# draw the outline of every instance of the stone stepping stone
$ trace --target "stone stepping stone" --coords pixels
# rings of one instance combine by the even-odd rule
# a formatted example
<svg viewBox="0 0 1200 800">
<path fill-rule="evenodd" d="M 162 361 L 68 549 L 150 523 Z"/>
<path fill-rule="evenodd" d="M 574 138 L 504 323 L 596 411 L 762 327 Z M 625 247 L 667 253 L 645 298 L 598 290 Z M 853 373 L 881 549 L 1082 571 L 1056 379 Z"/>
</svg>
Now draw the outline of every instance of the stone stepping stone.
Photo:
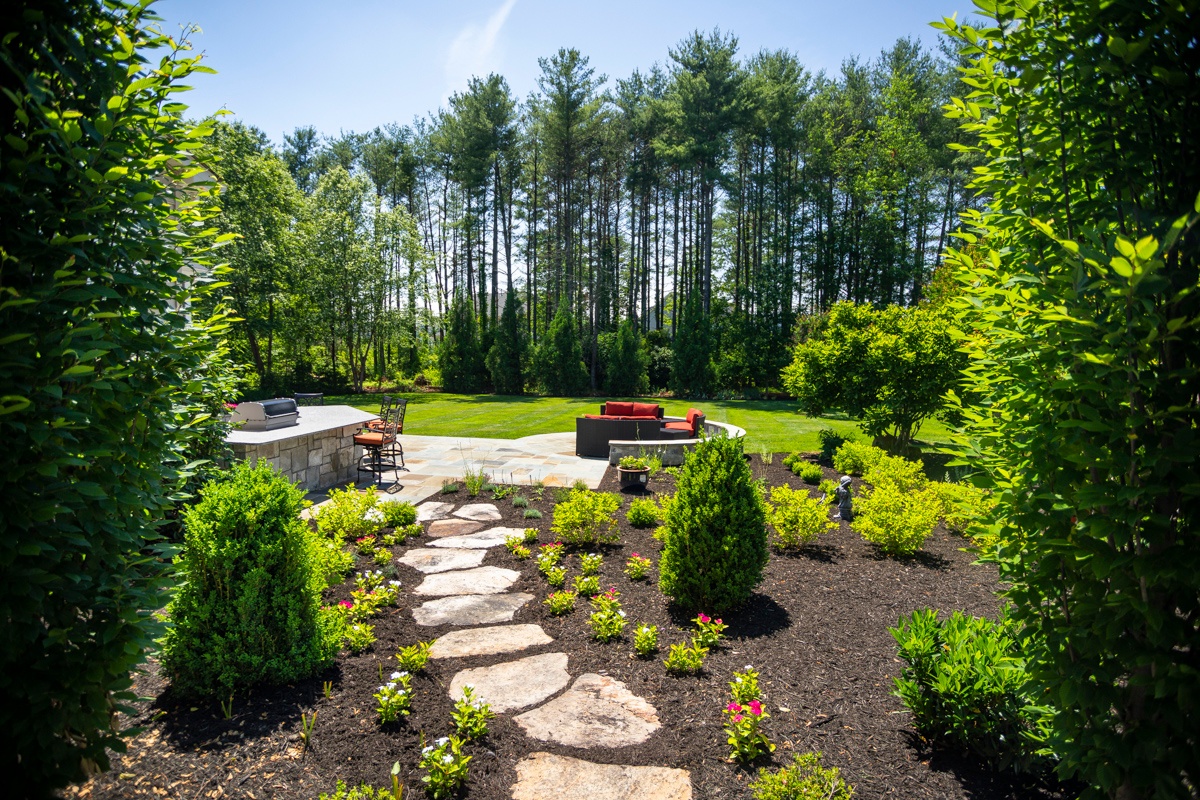
<svg viewBox="0 0 1200 800">
<path fill-rule="evenodd" d="M 538 624 L 518 624 L 453 631 L 440 637 L 434 642 L 430 651 L 430 657 L 434 659 L 456 658 L 499 654 L 519 651 L 531 647 L 550 643 L 554 641 Z"/>
<path fill-rule="evenodd" d="M 474 503 L 465 505 L 453 512 L 454 516 L 469 520 L 479 521 L 477 522 L 496 521 L 503 518 L 498 508 L 495 504 L 487 503 Z"/>
<path fill-rule="evenodd" d="M 511 621 L 516 611 L 533 599 L 533 595 L 522 593 L 452 596 L 429 601 L 413 609 L 413 615 L 417 624 L 423 626 L 456 625 L 491 625 Z"/>
<path fill-rule="evenodd" d="M 440 573 L 455 570 L 469 569 L 480 566 L 487 554 L 485 549 L 411 548 L 398 561 L 426 574 Z"/>
<path fill-rule="evenodd" d="M 523 759 L 516 766 L 518 781 L 512 788 L 512 800 L 595 800 L 598 796 L 610 800 L 692 800 L 690 773 L 686 770 L 659 767 L 631 766 L 599 764 L 538 751 Z"/>
<path fill-rule="evenodd" d="M 439 538 L 448 536 L 465 535 L 477 532 L 484 527 L 483 523 L 469 520 L 447 518 L 434 521 L 429 524 L 427 532 L 430 536 Z"/>
<path fill-rule="evenodd" d="M 491 566 L 485 566 L 472 569 L 443 572 L 429 575 L 413 590 L 415 594 L 429 596 L 470 595 L 484 595 L 497 594 L 507 591 L 520 577 L 520 573 L 514 570 Z"/>
<path fill-rule="evenodd" d="M 453 503 L 430 501 L 421 504 L 417 506 L 417 522 L 427 522 L 446 518 L 450 513 L 453 508 Z"/>
<path fill-rule="evenodd" d="M 570 680 L 567 668 L 568 656 L 564 653 L 548 653 L 524 658 L 491 666 L 460 671 L 452 679 L 449 692 L 451 699 L 456 701 L 462 697 L 463 686 L 473 686 L 474 695 L 490 705 L 492 711 L 502 713 L 526 707 L 541 702 L 566 687 Z"/>
<path fill-rule="evenodd" d="M 427 543 L 432 547 L 447 548 L 485 549 L 504 544 L 506 537 L 524 534 L 522 529 L 503 527 L 495 527 L 476 533 L 465 535 L 444 537 Z"/>
<path fill-rule="evenodd" d="M 570 690 L 545 705 L 515 717 L 515 721 L 534 739 L 580 748 L 619 747 L 642 743 L 661 727 L 656 710 L 650 703 L 628 691 L 625 684 L 610 677 L 587 672 L 578 677 Z"/>
</svg>

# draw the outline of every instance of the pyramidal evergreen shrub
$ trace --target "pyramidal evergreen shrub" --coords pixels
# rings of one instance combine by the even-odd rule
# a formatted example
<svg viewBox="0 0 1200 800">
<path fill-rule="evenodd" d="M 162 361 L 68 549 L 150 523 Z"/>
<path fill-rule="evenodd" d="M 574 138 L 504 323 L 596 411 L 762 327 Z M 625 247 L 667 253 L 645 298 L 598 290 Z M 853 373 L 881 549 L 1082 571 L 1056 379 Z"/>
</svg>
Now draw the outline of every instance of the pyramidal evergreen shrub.
<svg viewBox="0 0 1200 800">
<path fill-rule="evenodd" d="M 168 607 L 170 626 L 163 641 L 162 664 L 175 689 L 189 696 L 224 694 L 262 682 L 284 683 L 310 676 L 334 660 L 340 641 L 335 618 L 320 612 L 321 575 L 317 536 L 299 516 L 304 493 L 261 460 L 257 466 L 239 462 L 226 479 L 212 482 L 201 490 L 201 500 L 186 512 L 184 550 L 176 560 L 180 589 Z"/>
<path fill-rule="evenodd" d="M 704 439 L 687 458 L 678 475 L 676 493 L 664 503 L 664 544 L 660 564 L 660 589 L 685 609 L 719 613 L 743 603 L 760 582 L 768 557 L 765 505 L 760 484 L 755 480 L 744 457 L 742 440 L 723 437 Z"/>
</svg>

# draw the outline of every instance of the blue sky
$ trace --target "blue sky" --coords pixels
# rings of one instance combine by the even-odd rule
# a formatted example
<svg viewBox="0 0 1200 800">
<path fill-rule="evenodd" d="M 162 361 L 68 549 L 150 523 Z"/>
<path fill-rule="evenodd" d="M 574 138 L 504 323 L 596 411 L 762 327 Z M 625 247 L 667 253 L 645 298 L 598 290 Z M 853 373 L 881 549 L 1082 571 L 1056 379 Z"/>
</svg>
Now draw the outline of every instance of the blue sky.
<svg viewBox="0 0 1200 800">
<path fill-rule="evenodd" d="M 203 31 L 193 36 L 193 45 L 220 74 L 194 76 L 194 90 L 182 96 L 197 116 L 225 108 L 278 141 L 295 127 L 312 123 L 323 134 L 368 130 L 389 122 L 408 123 L 441 107 L 452 93 L 464 89 L 471 75 L 504 74 L 515 95 L 522 98 L 537 88 L 538 60 L 565 46 L 580 49 L 597 72 L 613 79 L 669 60 L 668 50 L 695 29 L 719 28 L 737 36 L 742 57 L 764 49 L 791 49 L 810 70 L 836 72 L 844 59 L 854 54 L 870 60 L 901 36 L 915 36 L 933 47 L 937 34 L 927 23 L 956 12 L 961 20 L 971 13 L 970 0 L 745 0 L 739 3 L 708 0 L 606 0 L 583 2 L 540 0 L 467 0 L 441 3 L 406 0 L 162 0 L 153 6 L 167 32 L 177 32 L 181 23 L 197 23 Z"/>
</svg>

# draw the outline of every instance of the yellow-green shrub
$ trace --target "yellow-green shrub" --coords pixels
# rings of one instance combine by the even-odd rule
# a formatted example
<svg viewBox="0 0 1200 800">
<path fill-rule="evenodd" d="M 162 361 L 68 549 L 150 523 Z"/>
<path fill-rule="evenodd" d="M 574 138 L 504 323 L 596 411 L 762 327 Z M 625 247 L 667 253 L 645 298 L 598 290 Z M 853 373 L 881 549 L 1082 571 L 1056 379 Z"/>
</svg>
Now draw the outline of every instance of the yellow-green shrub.
<svg viewBox="0 0 1200 800">
<path fill-rule="evenodd" d="M 886 455 L 885 451 L 868 444 L 854 441 L 846 441 L 834 452 L 833 461 L 835 469 L 844 474 L 859 476 L 863 475 L 867 469 L 875 464 Z"/>
<path fill-rule="evenodd" d="M 615 541 L 617 524 L 614 517 L 621 503 L 616 494 L 596 492 L 585 489 L 573 489 L 566 499 L 554 506 L 551 529 L 561 541 L 570 544 L 593 544 L 599 542 Z"/>
<path fill-rule="evenodd" d="M 796 491 L 784 485 L 771 488 L 768 509 L 768 520 L 775 529 L 778 538 L 777 545 L 783 549 L 801 547 L 816 540 L 821 533 L 837 528 L 837 523 L 831 520 L 826 505 L 818 499 L 810 497 L 806 490 Z"/>
<path fill-rule="evenodd" d="M 850 527 L 888 555 L 909 555 L 919 550 L 927 537 L 931 534 L 940 514 L 941 506 L 936 494 L 927 489 L 919 492 L 905 491 L 890 483 L 883 483 L 855 501 L 855 515 Z"/>
</svg>

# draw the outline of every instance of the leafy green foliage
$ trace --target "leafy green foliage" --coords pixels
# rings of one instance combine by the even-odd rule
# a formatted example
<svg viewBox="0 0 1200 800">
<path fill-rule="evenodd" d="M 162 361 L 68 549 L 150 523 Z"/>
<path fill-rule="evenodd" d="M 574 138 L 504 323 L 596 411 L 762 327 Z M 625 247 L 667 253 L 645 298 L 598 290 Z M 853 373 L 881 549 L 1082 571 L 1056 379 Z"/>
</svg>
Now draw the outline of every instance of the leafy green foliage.
<svg viewBox="0 0 1200 800">
<path fill-rule="evenodd" d="M 957 349 L 951 317 L 942 311 L 926 307 L 906 308 L 891 305 L 881 310 L 848 302 L 837 303 L 806 340 L 796 346 L 791 364 L 781 373 L 784 387 L 796 398 L 805 413 L 820 414 L 833 406 L 861 419 L 862 428 L 871 436 L 893 435 L 901 446 L 906 446 L 921 423 L 944 409 L 946 393 L 957 385 L 965 359 Z"/>
<path fill-rule="evenodd" d="M 941 512 L 948 529 L 957 533 L 965 533 L 973 525 L 983 520 L 994 507 L 995 501 L 986 491 L 967 483 L 945 482 L 932 482 L 930 487 L 941 503 Z"/>
<path fill-rule="evenodd" d="M 550 613 L 555 616 L 560 616 L 573 610 L 578 594 L 573 591 L 560 591 L 549 594 L 543 602 L 548 608 Z"/>
<path fill-rule="evenodd" d="M 598 641 L 606 643 L 619 638 L 627 622 L 625 612 L 622 610 L 618 592 L 614 589 L 610 589 L 602 594 L 596 593 L 590 600 L 593 611 L 588 621 L 592 631 L 593 638 Z"/>
<path fill-rule="evenodd" d="M 845 441 L 835 452 L 832 459 L 835 469 L 839 472 L 850 475 L 861 476 L 873 465 L 886 455 L 885 451 L 865 443 L 850 441 Z"/>
<path fill-rule="evenodd" d="M 937 610 L 925 609 L 901 618 L 896 628 L 889 629 L 897 643 L 898 655 L 907 663 L 896 683 L 896 693 L 912 712 L 914 725 L 923 735 L 980 756 L 995 768 L 1033 772 L 1046 767 L 1051 755 L 1046 748 L 1051 712 L 1035 703 L 1036 694 L 1019 649 L 1016 626 L 1004 615 L 996 622 L 955 611 L 948 619 L 939 622 Z"/>
<path fill-rule="evenodd" d="M 456 702 L 451 714 L 451 719 L 454 724 L 456 734 L 469 741 L 487 736 L 488 728 L 487 722 L 496 715 L 491 710 L 489 704 L 474 696 L 474 689 L 470 686 L 463 686 L 462 695 Z"/>
<path fill-rule="evenodd" d="M 1200 613 L 1200 489 L 1197 484 L 1200 353 L 1200 294 L 1197 290 L 1200 168 L 1192 143 L 1200 139 L 1200 84 L 1194 78 L 1195 9 L 1162 2 L 1003 6 L 1004 23 L 984 22 L 972 30 L 955 21 L 942 26 L 961 49 L 970 93 L 949 112 L 978 143 L 969 148 L 984 161 L 973 183 L 990 201 L 985 211 L 969 215 L 963 249 L 951 254 L 965 296 L 957 304 L 972 360 L 967 383 L 973 403 L 966 410 L 968 444 L 997 503 L 992 531 L 1000 574 L 1025 637 L 1029 673 L 1055 708 L 1052 748 L 1063 758 L 1060 774 L 1077 776 L 1095 787 L 1091 795 L 1127 798 L 1185 797 L 1194 792 L 1200 744 L 1194 734 L 1200 672 L 1194 668 Z"/>
<path fill-rule="evenodd" d="M 415 506 L 409 502 L 382 502 L 377 505 L 383 510 L 385 521 L 385 526 L 396 528 L 403 528 L 416 524 L 417 514 Z"/>
<path fill-rule="evenodd" d="M 418 673 L 423 671 L 428 662 L 433 642 L 422 642 L 418 641 L 412 645 L 401 648 L 396 654 L 396 658 L 401 670 L 411 673 Z"/>
<path fill-rule="evenodd" d="M 620 505 L 619 497 L 610 493 L 594 492 L 587 489 L 572 489 L 566 500 L 555 505 L 551 531 L 565 543 L 577 545 L 614 541 L 617 537 L 615 515 Z"/>
<path fill-rule="evenodd" d="M 668 673 L 677 674 L 699 673 L 703 666 L 704 660 L 708 653 L 707 649 L 698 645 L 694 641 L 687 644 L 680 643 L 671 646 L 667 659 L 663 662 Z"/>
<path fill-rule="evenodd" d="M 626 518 L 630 525 L 637 529 L 653 527 L 658 524 L 661 514 L 659 507 L 651 498 L 635 498 L 626 513 Z"/>
<path fill-rule="evenodd" d="M 328 494 L 328 501 L 317 508 L 313 516 L 319 532 L 330 540 L 354 541 L 375 535 L 385 523 L 387 518 L 385 510 L 382 519 L 368 513 L 376 507 L 378 500 L 373 489 L 361 493 L 354 486 L 348 486 L 344 489 L 331 489 Z"/>
<path fill-rule="evenodd" d="M 201 500 L 186 513 L 184 551 L 176 561 L 181 584 L 167 611 L 171 621 L 162 648 L 162 666 L 175 688 L 184 695 L 225 695 L 261 682 L 284 683 L 312 675 L 333 660 L 339 644 L 319 618 L 321 584 L 316 536 L 299 516 L 303 494 L 264 461 L 253 467 L 244 462 L 234 466 L 227 480 L 211 483 L 201 491 Z"/>
<path fill-rule="evenodd" d="M 640 657 L 644 658 L 649 656 L 658 651 L 658 630 L 656 626 L 645 623 L 641 623 L 635 628 L 634 635 L 634 649 L 636 654 Z"/>
<path fill-rule="evenodd" d="M 495 332 L 492 345 L 486 356 L 486 364 L 491 377 L 492 385 L 497 394 L 518 395 L 524 392 L 527 349 L 525 338 L 525 328 L 520 312 L 520 303 L 516 291 L 508 291 L 502 314 Z"/>
<path fill-rule="evenodd" d="M 716 437 L 701 441 L 687 458 L 678 476 L 676 494 L 664 501 L 665 537 L 659 568 L 661 590 L 684 608 L 723 610 L 732 608 L 745 601 L 760 582 L 768 557 L 765 506 L 760 485 L 754 479 L 738 439 Z"/>
<path fill-rule="evenodd" d="M 704 312 L 699 292 L 692 292 L 690 298 L 685 306 L 672 344 L 671 387 L 676 396 L 704 398 L 712 393 L 714 386 L 713 352 L 715 348 L 708 315 Z"/>
<path fill-rule="evenodd" d="M 821 469 L 818 465 L 800 461 L 793 464 L 792 471 L 807 484 L 812 485 L 818 485 L 823 477 L 823 473 Z"/>
<path fill-rule="evenodd" d="M 190 155 L 202 149 L 212 124 L 186 125 L 178 94 L 201 67 L 177 31 L 175 43 L 150 28 L 151 12 L 137 4 L 42 2 L 5 12 L 0 46 L 5 96 L 0 135 L 0 413 L 0 481 L 6 501 L 0 520 L 0 679 L 6 791 L 17 796 L 40 795 L 109 766 L 108 750 L 123 750 L 120 715 L 134 698 L 129 677 L 161 631 L 152 613 L 164 605 L 168 553 L 160 527 L 209 465 L 191 462 L 226 454 L 218 409 L 228 397 L 227 351 L 217 340 L 228 328 L 221 310 L 190 315 L 176 309 L 199 303 L 219 287 L 213 245 L 214 184 Z"/>
<path fill-rule="evenodd" d="M 474 393 L 483 389 L 486 376 L 484 358 L 478 325 L 474 311 L 469 300 L 459 296 L 452 303 L 449 314 L 449 321 L 438 354 L 438 365 L 441 372 L 443 389 L 455 392 Z"/>
<path fill-rule="evenodd" d="M 559 396 L 571 396 L 581 394 L 588 384 L 588 374 L 583 359 L 583 352 L 574 317 L 567 303 L 560 303 L 548 330 L 537 344 L 533 361 L 533 373 L 537 383 L 549 394 Z"/>
<path fill-rule="evenodd" d="M 929 486 L 929 482 L 924 473 L 923 466 L 920 462 L 906 459 L 898 456 L 883 455 L 867 466 L 863 475 L 864 481 L 875 486 L 890 485 L 904 492 L 918 492 Z"/>
<path fill-rule="evenodd" d="M 820 534 L 836 529 L 839 525 L 830 518 L 826 505 L 816 498 L 811 498 L 806 490 L 797 491 L 785 486 L 775 486 L 770 491 L 770 502 L 768 506 L 768 520 L 776 531 L 778 547 L 785 549 L 798 548 L 816 541 Z"/>
<path fill-rule="evenodd" d="M 839 448 L 848 441 L 854 441 L 856 436 L 839 432 L 831 428 L 821 428 L 817 433 L 820 449 L 820 458 L 823 463 L 832 463 L 834 455 Z"/>
<path fill-rule="evenodd" d="M 605 391 L 612 396 L 635 396 L 648 389 L 647 369 L 648 359 L 635 326 L 630 320 L 626 319 L 619 326 L 608 349 L 605 364 Z"/>
<path fill-rule="evenodd" d="M 936 495 L 929 490 L 907 491 L 892 483 L 885 483 L 876 487 L 856 500 L 851 528 L 888 555 L 910 555 L 920 549 L 924 542 L 932 532 L 940 516 L 941 506 Z"/>
<path fill-rule="evenodd" d="M 755 800 L 851 800 L 854 795 L 853 788 L 840 777 L 840 772 L 837 767 L 825 768 L 821 765 L 822 755 L 818 752 L 794 754 L 792 764 L 773 773 L 766 769 L 760 769 L 757 777 L 749 786 Z"/>
<path fill-rule="evenodd" d="M 362 784 L 352 788 L 348 787 L 340 778 L 336 784 L 336 789 L 332 794 L 320 793 L 318 800 L 397 800 L 391 790 L 374 788 L 367 784 Z"/>
</svg>

